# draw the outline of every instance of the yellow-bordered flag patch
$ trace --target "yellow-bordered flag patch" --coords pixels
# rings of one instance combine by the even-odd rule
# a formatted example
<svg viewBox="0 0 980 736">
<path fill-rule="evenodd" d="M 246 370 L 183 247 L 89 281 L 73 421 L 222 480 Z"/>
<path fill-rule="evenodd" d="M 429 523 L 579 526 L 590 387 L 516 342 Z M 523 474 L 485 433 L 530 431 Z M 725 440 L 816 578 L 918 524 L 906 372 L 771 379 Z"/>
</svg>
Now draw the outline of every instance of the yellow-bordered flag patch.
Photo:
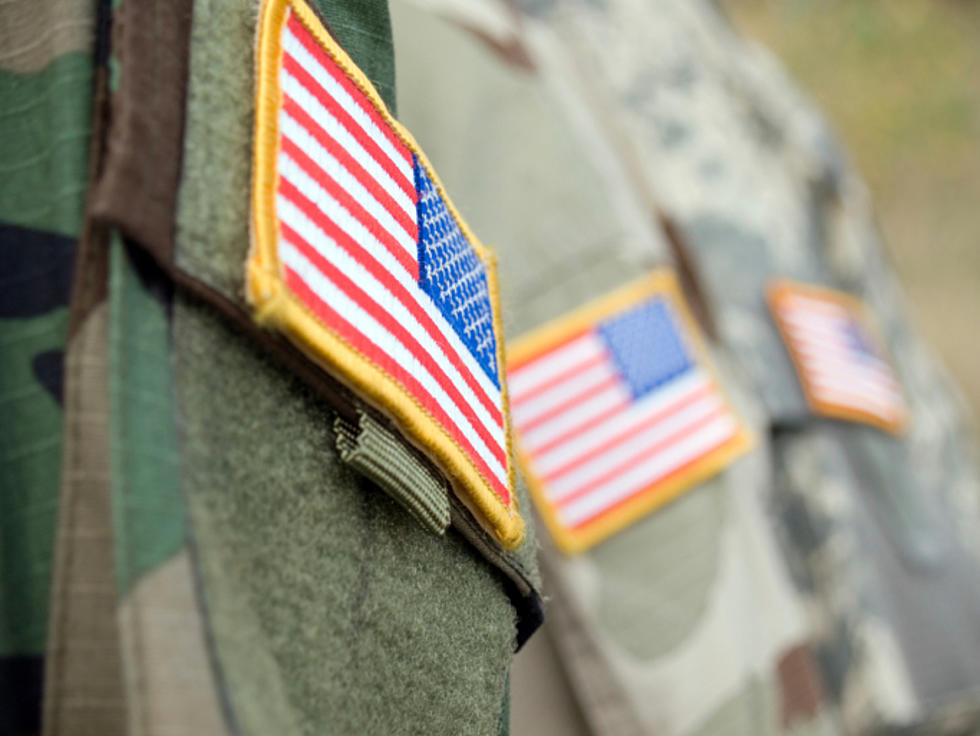
<svg viewBox="0 0 980 736">
<path fill-rule="evenodd" d="M 508 373 L 518 453 L 538 508 L 558 545 L 567 552 L 582 551 L 681 494 L 699 481 L 715 473 L 750 446 L 749 433 L 723 393 L 671 272 L 662 270 L 541 328 L 512 345 Z"/>
<path fill-rule="evenodd" d="M 253 241 L 247 267 L 247 295 L 258 320 L 280 330 L 323 367 L 380 410 L 443 471 L 462 500 L 506 547 L 520 544 L 524 530 L 513 493 L 507 396 L 502 373 L 502 346 L 493 259 L 460 218 L 429 163 L 409 133 L 393 119 L 373 86 L 332 38 L 304 0 L 267 0 L 263 5 L 257 47 L 257 90 L 252 218 Z"/>
<path fill-rule="evenodd" d="M 823 287 L 783 280 L 771 284 L 767 295 L 773 315 L 795 367 L 808 404 L 815 413 L 828 417 L 869 424 L 897 434 L 903 428 L 907 411 L 903 394 L 869 312 L 859 300 L 848 294 Z"/>
</svg>

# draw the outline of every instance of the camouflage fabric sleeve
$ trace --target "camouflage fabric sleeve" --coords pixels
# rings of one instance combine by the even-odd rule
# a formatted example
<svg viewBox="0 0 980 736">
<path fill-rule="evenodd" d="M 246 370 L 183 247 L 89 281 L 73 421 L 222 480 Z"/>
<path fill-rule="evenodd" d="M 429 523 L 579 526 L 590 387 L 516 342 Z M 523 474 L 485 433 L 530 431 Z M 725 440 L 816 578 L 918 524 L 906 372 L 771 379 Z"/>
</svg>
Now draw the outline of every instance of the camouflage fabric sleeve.
<svg viewBox="0 0 980 736">
<path fill-rule="evenodd" d="M 0 732 L 33 733 L 39 729 L 42 674 L 62 440 L 62 376 L 67 335 L 69 289 L 84 198 L 90 124 L 95 17 L 94 4 L 62 2 L 9 2 L 0 7 L 0 150 L 4 173 L 0 186 L 0 414 L 5 418 L 0 427 L 0 616 Z"/>
</svg>

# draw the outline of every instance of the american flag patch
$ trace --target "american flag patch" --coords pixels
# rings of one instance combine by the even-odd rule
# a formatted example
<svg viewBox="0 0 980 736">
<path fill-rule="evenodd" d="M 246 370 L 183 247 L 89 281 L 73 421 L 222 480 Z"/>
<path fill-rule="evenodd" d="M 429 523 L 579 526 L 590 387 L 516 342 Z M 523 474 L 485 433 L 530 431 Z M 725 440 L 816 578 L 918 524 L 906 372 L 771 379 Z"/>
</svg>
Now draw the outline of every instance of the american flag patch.
<svg viewBox="0 0 980 736">
<path fill-rule="evenodd" d="M 859 301 L 847 294 L 829 289 L 782 280 L 769 287 L 768 298 L 773 315 L 795 366 L 808 403 L 813 411 L 824 416 L 870 424 L 894 433 L 902 430 L 906 415 L 906 404 L 898 381 L 891 367 L 881 343 L 871 329 L 870 315 Z"/>
<path fill-rule="evenodd" d="M 392 418 L 408 440 L 426 452 L 452 483 L 456 492 L 506 547 L 518 545 L 524 528 L 514 502 L 506 393 L 501 381 L 501 344 L 493 260 L 456 212 L 426 158 L 410 135 L 393 119 L 375 89 L 332 38 L 304 0 L 270 0 L 264 4 L 259 32 L 252 227 L 254 238 L 247 269 L 247 293 L 257 319 L 282 331 L 322 366 Z"/>
<path fill-rule="evenodd" d="M 695 326 L 687 312 L 671 272 L 661 271 L 539 329 L 512 346 L 508 374 L 518 453 L 535 501 L 557 544 L 566 552 L 582 551 L 681 494 L 697 482 L 715 473 L 749 447 L 749 434 L 726 399 L 709 364 Z"/>
</svg>

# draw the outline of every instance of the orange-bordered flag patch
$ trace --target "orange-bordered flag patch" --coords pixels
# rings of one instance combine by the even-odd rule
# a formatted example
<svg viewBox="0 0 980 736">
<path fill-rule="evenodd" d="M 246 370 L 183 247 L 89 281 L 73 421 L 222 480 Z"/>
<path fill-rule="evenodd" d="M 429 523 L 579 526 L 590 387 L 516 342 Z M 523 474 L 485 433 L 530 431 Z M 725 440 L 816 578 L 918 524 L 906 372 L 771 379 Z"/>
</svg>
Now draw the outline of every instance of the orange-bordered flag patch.
<svg viewBox="0 0 980 736">
<path fill-rule="evenodd" d="M 904 425 L 907 410 L 901 389 L 867 310 L 861 302 L 848 294 L 827 288 L 779 279 L 770 286 L 767 295 L 772 313 L 794 364 L 808 404 L 814 412 L 824 416 L 869 424 L 897 434 Z"/>
<path fill-rule="evenodd" d="M 520 544 L 524 530 L 513 493 L 508 404 L 502 374 L 502 346 L 493 258 L 460 218 L 428 161 L 409 133 L 393 118 L 372 85 L 330 35 L 304 0 L 265 0 L 259 25 L 252 214 L 252 246 L 247 263 L 247 295 L 259 321 L 280 330 L 329 372 L 390 417 L 408 439 L 428 455 L 450 480 L 456 493 L 506 548 Z"/>
<path fill-rule="evenodd" d="M 696 326 L 685 306 L 672 272 L 660 271 L 538 329 L 511 346 L 508 373 L 518 454 L 536 503 L 557 544 L 566 552 L 582 551 L 667 502 L 726 465 L 750 446 L 750 434 L 724 395 L 708 359 Z"/>
</svg>

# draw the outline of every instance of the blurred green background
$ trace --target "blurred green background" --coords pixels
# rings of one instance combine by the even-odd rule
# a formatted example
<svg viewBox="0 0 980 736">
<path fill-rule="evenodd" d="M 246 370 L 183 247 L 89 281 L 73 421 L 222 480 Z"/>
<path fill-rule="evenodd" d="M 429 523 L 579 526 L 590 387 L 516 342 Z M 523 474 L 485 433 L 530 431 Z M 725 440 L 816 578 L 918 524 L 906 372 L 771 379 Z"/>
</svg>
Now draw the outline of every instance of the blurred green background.
<svg viewBox="0 0 980 736">
<path fill-rule="evenodd" d="M 871 188 L 887 248 L 910 297 L 914 320 L 963 388 L 976 414 L 980 417 L 980 3 L 973 0 L 721 0 L 736 26 L 774 52 L 819 104 Z"/>
</svg>

